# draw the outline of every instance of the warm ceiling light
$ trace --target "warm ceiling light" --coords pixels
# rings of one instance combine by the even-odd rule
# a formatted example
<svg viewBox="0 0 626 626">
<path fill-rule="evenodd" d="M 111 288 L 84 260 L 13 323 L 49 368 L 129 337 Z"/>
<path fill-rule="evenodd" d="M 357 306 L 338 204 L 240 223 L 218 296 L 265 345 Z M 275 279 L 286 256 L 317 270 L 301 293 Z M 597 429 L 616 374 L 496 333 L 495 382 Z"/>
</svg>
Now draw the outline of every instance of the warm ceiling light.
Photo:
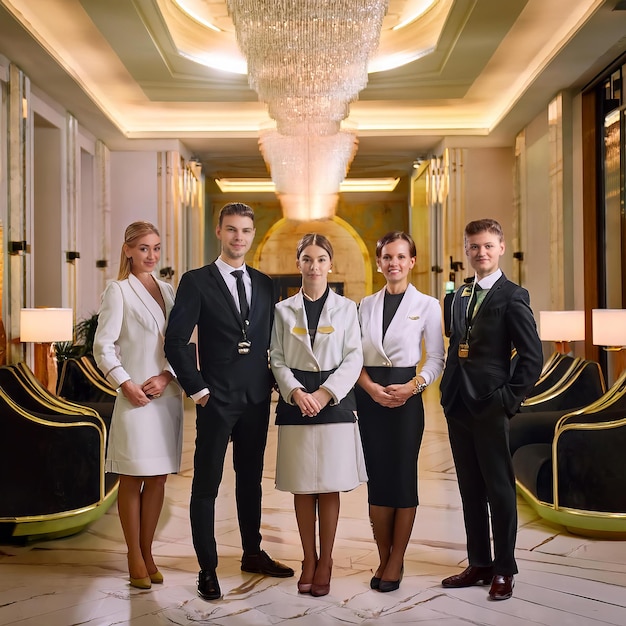
<svg viewBox="0 0 626 626">
<path fill-rule="evenodd" d="M 340 186 L 340 190 L 342 193 L 349 192 L 390 192 L 395 189 L 400 179 L 396 178 L 359 179 L 351 178 L 353 179 L 345 179 Z"/>
<path fill-rule="evenodd" d="M 412 7 L 412 12 L 400 23 L 393 27 L 392 30 L 397 31 L 407 26 L 423 16 L 438 0 L 418 0 L 414 4 L 417 6 Z"/>
<path fill-rule="evenodd" d="M 275 186 L 272 180 L 266 179 L 227 179 L 223 178 L 214 180 L 222 193 L 275 193 Z M 357 192 L 390 192 L 394 190 L 400 179 L 394 178 L 360 179 L 353 178 L 342 181 L 340 185 L 340 192 L 344 193 Z"/>
</svg>

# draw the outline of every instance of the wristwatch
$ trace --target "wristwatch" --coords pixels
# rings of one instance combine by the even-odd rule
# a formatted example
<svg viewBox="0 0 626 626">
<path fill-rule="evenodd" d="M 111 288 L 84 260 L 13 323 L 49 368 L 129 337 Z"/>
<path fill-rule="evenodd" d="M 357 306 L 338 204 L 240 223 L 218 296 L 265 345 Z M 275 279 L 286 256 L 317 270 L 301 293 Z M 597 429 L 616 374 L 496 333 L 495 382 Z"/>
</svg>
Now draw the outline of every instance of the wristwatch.
<svg viewBox="0 0 626 626">
<path fill-rule="evenodd" d="M 413 396 L 421 393 L 425 390 L 428 385 L 426 382 L 418 383 L 417 380 L 417 376 L 414 380 L 415 386 L 412 392 Z"/>
</svg>

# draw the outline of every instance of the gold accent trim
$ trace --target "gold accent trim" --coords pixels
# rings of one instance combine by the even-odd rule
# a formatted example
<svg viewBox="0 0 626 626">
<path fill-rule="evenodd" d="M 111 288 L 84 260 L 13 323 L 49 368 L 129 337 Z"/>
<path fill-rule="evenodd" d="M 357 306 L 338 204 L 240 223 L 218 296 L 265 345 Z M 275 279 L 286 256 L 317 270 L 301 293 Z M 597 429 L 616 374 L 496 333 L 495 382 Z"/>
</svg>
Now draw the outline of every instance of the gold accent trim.
<svg viewBox="0 0 626 626">
<path fill-rule="evenodd" d="M 300 327 L 293 327 L 292 329 L 292 333 L 298 335 L 304 335 L 308 334 L 308 333 L 307 329 Z"/>
<path fill-rule="evenodd" d="M 333 326 L 320 326 L 322 327 L 318 327 L 317 331 L 318 333 L 329 334 L 335 332 L 335 330 Z"/>
</svg>

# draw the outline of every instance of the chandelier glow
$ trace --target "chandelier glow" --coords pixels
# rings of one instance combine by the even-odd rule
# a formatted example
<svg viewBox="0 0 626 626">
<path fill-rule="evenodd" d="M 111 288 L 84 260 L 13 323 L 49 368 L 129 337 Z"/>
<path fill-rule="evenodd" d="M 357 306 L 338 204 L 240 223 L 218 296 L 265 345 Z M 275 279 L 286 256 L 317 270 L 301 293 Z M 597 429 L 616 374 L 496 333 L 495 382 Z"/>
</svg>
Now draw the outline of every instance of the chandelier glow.
<svg viewBox="0 0 626 626">
<path fill-rule="evenodd" d="M 349 115 L 349 105 L 367 84 L 367 64 L 378 43 L 388 0 L 227 0 L 227 6 L 233 22 L 238 43 L 248 63 L 249 84 L 257 93 L 260 100 L 267 103 L 269 116 L 276 121 L 276 130 L 262 133 L 260 141 L 261 150 L 269 169 L 286 216 L 295 219 L 319 219 L 333 217 L 340 185 L 356 151 L 357 141 L 354 131 L 341 130 L 341 123 Z"/>
</svg>

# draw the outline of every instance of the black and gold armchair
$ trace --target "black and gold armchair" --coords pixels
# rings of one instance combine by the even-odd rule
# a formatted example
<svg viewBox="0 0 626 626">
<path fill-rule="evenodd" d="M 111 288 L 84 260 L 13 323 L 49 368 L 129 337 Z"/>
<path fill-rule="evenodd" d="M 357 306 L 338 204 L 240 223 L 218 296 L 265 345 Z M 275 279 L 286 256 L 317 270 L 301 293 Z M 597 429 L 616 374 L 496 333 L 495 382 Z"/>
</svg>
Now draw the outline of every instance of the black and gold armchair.
<svg viewBox="0 0 626 626">
<path fill-rule="evenodd" d="M 21 540 L 51 538 L 73 534 L 81 530 L 103 514 L 115 499 L 119 480 L 117 475 L 105 473 L 104 464 L 108 429 L 102 417 L 94 409 L 61 399 L 48 392 L 36 379 L 26 365 L 0 366 L 0 538 L 4 540 Z"/>
<path fill-rule="evenodd" d="M 626 372 L 602 397 L 584 408 L 566 413 L 556 420 L 550 441 L 531 443 L 519 447 L 513 455 L 513 464 L 519 493 L 541 517 L 550 522 L 561 524 L 573 533 L 620 539 L 626 538 L 626 425 Z"/>
</svg>

